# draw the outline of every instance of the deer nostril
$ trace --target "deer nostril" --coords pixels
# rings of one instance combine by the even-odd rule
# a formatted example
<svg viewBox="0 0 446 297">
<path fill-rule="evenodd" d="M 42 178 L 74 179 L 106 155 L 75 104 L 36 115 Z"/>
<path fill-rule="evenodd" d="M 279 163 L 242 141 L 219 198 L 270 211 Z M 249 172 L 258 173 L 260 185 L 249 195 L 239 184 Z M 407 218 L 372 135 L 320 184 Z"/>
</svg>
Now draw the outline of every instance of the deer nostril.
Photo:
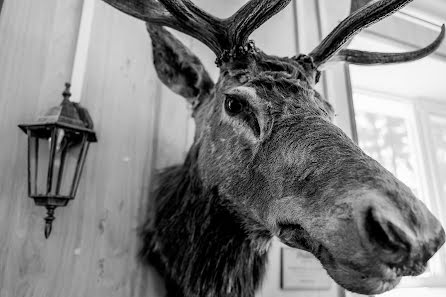
<svg viewBox="0 0 446 297">
<path fill-rule="evenodd" d="M 371 243 L 377 247 L 384 249 L 392 253 L 397 254 L 395 253 L 402 254 L 400 253 L 409 254 L 411 246 L 409 241 L 405 233 L 391 222 L 382 218 L 378 216 L 375 209 L 369 208 L 366 213 L 365 218 L 365 229 L 367 233 L 368 238 Z"/>
</svg>

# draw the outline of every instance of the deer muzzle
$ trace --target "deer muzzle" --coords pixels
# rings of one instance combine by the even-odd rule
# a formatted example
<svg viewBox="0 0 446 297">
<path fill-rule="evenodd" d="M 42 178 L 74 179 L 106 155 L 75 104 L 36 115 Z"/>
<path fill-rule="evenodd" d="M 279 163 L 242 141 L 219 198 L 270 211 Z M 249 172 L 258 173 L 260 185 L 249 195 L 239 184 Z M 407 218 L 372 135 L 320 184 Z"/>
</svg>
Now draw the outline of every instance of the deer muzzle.
<svg viewBox="0 0 446 297">
<path fill-rule="evenodd" d="M 396 198 L 396 201 L 384 196 L 383 198 L 374 193 L 369 193 L 361 203 L 356 203 L 358 208 L 355 218 L 362 243 L 368 250 L 372 254 L 383 263 L 391 268 L 394 268 L 398 276 L 415 276 L 424 272 L 427 262 L 439 249 L 445 243 L 445 232 L 440 223 L 425 206 L 421 201 L 410 198 L 411 204 L 409 204 L 405 201 L 397 201 L 404 198 Z"/>
<path fill-rule="evenodd" d="M 382 194 L 378 191 L 371 190 L 355 194 L 340 200 L 331 205 L 321 206 L 320 211 L 307 210 L 301 209 L 296 204 L 298 197 L 290 197 L 285 199 L 288 209 L 294 204 L 298 210 L 293 212 L 300 214 L 291 219 L 291 211 L 286 211 L 276 205 L 276 209 L 281 209 L 283 215 L 279 218 L 287 223 L 278 223 L 276 234 L 282 242 L 292 247 L 303 249 L 313 253 L 321 262 L 331 277 L 342 286 L 351 291 L 363 294 L 377 294 L 382 293 L 395 287 L 403 276 L 416 276 L 422 274 L 426 269 L 428 260 L 441 248 L 445 241 L 445 232 L 439 221 L 432 214 L 422 202 L 413 197 L 395 197 Z"/>
<path fill-rule="evenodd" d="M 410 189 L 374 160 L 366 155 L 337 128 L 332 125 L 314 117 L 311 122 L 296 118 L 295 125 L 288 123 L 285 132 L 274 142 L 285 144 L 269 156 L 274 160 L 270 175 L 274 177 L 275 187 L 270 191 L 279 195 L 271 201 L 268 208 L 267 221 L 276 236 L 287 245 L 309 251 L 319 259 L 329 274 L 338 284 L 351 291 L 363 294 L 379 294 L 391 289 L 398 284 L 402 276 L 415 276 L 424 272 L 428 261 L 441 247 L 445 241 L 445 232 L 440 223 L 421 201 L 416 198 Z"/>
</svg>

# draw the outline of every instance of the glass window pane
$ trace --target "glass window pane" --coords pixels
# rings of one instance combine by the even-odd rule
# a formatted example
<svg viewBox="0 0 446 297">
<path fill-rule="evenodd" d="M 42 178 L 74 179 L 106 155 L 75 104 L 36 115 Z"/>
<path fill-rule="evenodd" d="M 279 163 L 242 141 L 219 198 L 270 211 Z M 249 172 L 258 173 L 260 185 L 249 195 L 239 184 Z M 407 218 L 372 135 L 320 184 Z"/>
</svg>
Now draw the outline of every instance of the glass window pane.
<svg viewBox="0 0 446 297">
<path fill-rule="evenodd" d="M 416 152 L 414 144 L 414 140 L 411 136 L 411 127 L 407 114 L 401 111 L 398 105 L 391 101 L 360 94 L 355 94 L 354 98 L 359 145 L 367 154 L 376 160 L 403 182 L 418 196 L 422 195 L 419 184 L 419 177 L 416 168 Z M 369 107 L 372 105 L 376 105 L 379 100 L 379 109 Z"/>
<path fill-rule="evenodd" d="M 430 115 L 429 120 L 429 124 L 432 135 L 434 154 L 435 162 L 434 166 L 436 166 L 437 176 L 440 178 L 439 183 L 440 197 L 446 197 L 446 117 L 443 117 L 434 115 Z"/>
</svg>

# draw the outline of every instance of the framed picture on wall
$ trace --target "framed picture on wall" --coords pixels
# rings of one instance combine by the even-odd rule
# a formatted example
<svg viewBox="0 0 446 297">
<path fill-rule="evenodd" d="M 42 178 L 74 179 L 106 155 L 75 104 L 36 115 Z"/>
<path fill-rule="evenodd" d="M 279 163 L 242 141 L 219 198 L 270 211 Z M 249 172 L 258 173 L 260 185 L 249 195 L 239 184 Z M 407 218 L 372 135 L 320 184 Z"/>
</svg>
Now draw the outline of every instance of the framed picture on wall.
<svg viewBox="0 0 446 297">
<path fill-rule="evenodd" d="M 325 270 L 317 259 L 310 253 L 301 250 L 283 247 L 281 248 L 281 288 L 284 290 L 329 290 L 332 285 L 332 281 Z"/>
</svg>

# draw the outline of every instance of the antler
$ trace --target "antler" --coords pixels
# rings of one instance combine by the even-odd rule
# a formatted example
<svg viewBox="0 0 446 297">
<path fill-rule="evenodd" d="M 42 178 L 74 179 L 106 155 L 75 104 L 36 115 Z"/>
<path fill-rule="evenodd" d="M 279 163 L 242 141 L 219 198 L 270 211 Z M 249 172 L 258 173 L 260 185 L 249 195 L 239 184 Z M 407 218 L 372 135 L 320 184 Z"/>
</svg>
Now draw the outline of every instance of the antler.
<svg viewBox="0 0 446 297">
<path fill-rule="evenodd" d="M 199 40 L 207 46 L 219 57 L 225 52 L 245 45 L 250 34 L 265 22 L 288 5 L 292 0 L 251 0 L 232 16 L 226 19 L 221 19 L 211 15 L 199 8 L 189 0 L 102 0 L 125 13 L 152 24 L 166 26 L 175 29 Z"/>
<path fill-rule="evenodd" d="M 351 64 L 362 65 L 378 65 L 387 64 L 404 63 L 418 60 L 423 58 L 431 54 L 437 50 L 442 43 L 445 37 L 445 25 L 442 25 L 441 31 L 440 35 L 436 39 L 436 40 L 426 47 L 415 51 L 402 53 L 390 53 L 370 52 L 358 50 L 344 49 L 342 50 L 331 59 L 330 62 L 346 62 Z"/>
<path fill-rule="evenodd" d="M 353 0 L 351 1 L 351 5 L 350 14 L 351 14 L 355 12 L 365 6 L 369 4 L 369 3 L 375 1 L 373 0 Z"/>
<path fill-rule="evenodd" d="M 199 8 L 189 0 L 102 0 L 124 12 L 148 23 L 170 27 L 198 39 L 211 49 L 220 59 L 233 50 L 244 47 L 251 33 L 273 16 L 285 8 L 292 0 L 251 0 L 240 9 L 232 16 L 226 19 L 221 19 L 211 15 Z M 438 49 L 445 36 L 444 27 L 436 40 L 427 47 L 417 51 L 405 53 L 385 53 L 369 52 L 346 49 L 342 49 L 358 33 L 369 26 L 392 14 L 408 4 L 414 0 L 352 0 L 351 10 L 352 14 L 338 25 L 309 55 L 314 60 L 314 65 L 318 68 L 329 60 L 364 65 L 398 63 L 412 61 L 425 57 Z"/>
<path fill-rule="evenodd" d="M 240 9 L 232 16 L 225 21 L 229 28 L 229 38 L 231 38 L 231 44 L 236 46 L 239 45 L 244 45 L 247 41 L 252 32 L 253 32 L 273 16 L 285 8 L 292 0 L 272 0 L 268 1 L 262 0 L 251 0 Z"/>
<path fill-rule="evenodd" d="M 431 44 L 425 48 L 417 51 L 406 53 L 385 53 L 369 52 L 346 49 L 347 50 L 339 50 L 344 46 L 356 35 L 364 29 L 388 16 L 389 16 L 414 0 L 382 0 L 371 3 L 373 0 L 354 0 L 351 7 L 353 13 L 343 21 L 309 54 L 313 59 L 315 66 L 319 67 L 329 60 L 333 58 L 333 61 L 342 61 L 350 63 L 364 65 L 383 64 L 407 62 L 420 59 L 434 52 L 441 44 L 445 37 L 444 26 L 438 38 Z"/>
<path fill-rule="evenodd" d="M 125 13 L 152 24 L 170 27 L 193 37 L 201 41 L 216 53 L 220 53 L 225 41 L 221 36 L 224 35 L 224 28 L 221 20 L 208 14 L 194 5 L 190 0 L 183 0 L 179 1 L 169 0 L 102 0 Z"/>
</svg>

